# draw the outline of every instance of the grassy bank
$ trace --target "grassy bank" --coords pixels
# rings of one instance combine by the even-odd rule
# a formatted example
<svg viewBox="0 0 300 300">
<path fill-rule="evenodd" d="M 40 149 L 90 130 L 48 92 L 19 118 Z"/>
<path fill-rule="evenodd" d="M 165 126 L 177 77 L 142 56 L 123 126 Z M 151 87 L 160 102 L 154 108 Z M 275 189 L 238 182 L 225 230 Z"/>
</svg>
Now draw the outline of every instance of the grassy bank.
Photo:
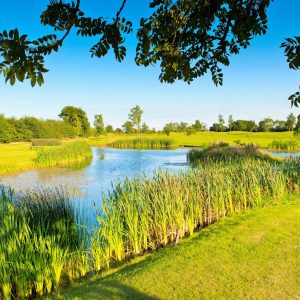
<svg viewBox="0 0 300 300">
<path fill-rule="evenodd" d="M 2 193 L 0 200 L 0 235 L 1 239 L 0 254 L 0 296 L 8 300 L 11 296 L 24 298 L 38 296 L 58 290 L 63 285 L 70 284 L 74 279 L 82 277 L 89 273 L 97 273 L 119 264 L 125 260 L 166 246 L 179 243 L 183 237 L 192 236 L 198 231 L 234 212 L 239 212 L 279 202 L 286 193 L 299 191 L 299 160 L 286 161 L 284 170 L 273 163 L 246 158 L 248 159 L 227 162 L 209 163 L 198 169 L 192 169 L 187 172 L 173 175 L 168 173 L 159 172 L 150 178 L 145 176 L 135 179 L 129 179 L 116 185 L 108 196 L 103 196 L 100 200 L 101 209 L 97 214 L 98 224 L 91 234 L 83 233 L 83 227 L 78 222 L 75 211 L 69 204 L 67 196 L 63 194 L 58 197 L 50 191 L 35 193 L 23 196 L 18 195 L 14 203 L 9 193 Z"/>
<path fill-rule="evenodd" d="M 34 161 L 38 167 L 66 166 L 72 164 L 81 162 L 88 159 L 92 157 L 91 147 L 85 142 L 83 141 L 73 142 L 67 143 L 57 147 L 42 147 L 37 150 L 37 156 Z"/>
<path fill-rule="evenodd" d="M 300 198 L 288 196 L 285 203 L 281 203 L 271 207 L 257 209 L 233 215 L 197 233 L 191 238 L 184 240 L 175 247 L 169 246 L 156 253 L 136 258 L 121 267 L 112 270 L 90 280 L 77 283 L 70 289 L 61 293 L 60 299 L 275 299 L 300 299 L 300 271 L 298 267 L 300 258 Z"/>
<path fill-rule="evenodd" d="M 168 136 L 164 134 L 160 134 L 124 135 L 110 134 L 96 138 L 92 138 L 88 139 L 88 143 L 95 146 L 104 146 L 109 144 L 117 140 L 123 139 L 150 138 L 156 139 L 167 138 L 174 140 L 174 142 L 180 146 L 189 146 L 193 147 L 198 146 L 205 147 L 211 144 L 216 143 L 223 141 L 231 145 L 242 144 L 254 144 L 264 148 L 268 148 L 273 141 L 287 142 L 292 141 L 299 141 L 299 138 L 295 138 L 292 132 L 259 132 L 255 133 L 251 132 L 200 132 L 195 134 L 190 135 L 186 135 L 186 133 L 172 133 Z"/>
<path fill-rule="evenodd" d="M 64 143 L 60 146 L 53 146 L 54 142 L 51 142 L 51 146 L 45 146 L 45 142 L 43 141 L 43 146 L 32 146 L 31 143 L 4 144 L 0 144 L 0 175 L 6 175 L 42 167 L 55 166 L 64 166 L 78 161 L 82 161 L 91 156 L 91 148 L 84 142 L 80 142 L 80 144 L 73 142 Z M 38 142 L 39 145 L 42 143 Z"/>
</svg>

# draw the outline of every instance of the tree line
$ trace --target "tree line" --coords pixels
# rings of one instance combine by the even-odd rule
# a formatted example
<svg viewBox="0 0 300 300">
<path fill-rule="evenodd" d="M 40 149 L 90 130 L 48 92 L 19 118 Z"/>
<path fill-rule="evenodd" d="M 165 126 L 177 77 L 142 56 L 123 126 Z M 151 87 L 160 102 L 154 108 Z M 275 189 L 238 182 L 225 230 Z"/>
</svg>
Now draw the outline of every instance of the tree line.
<svg viewBox="0 0 300 300">
<path fill-rule="evenodd" d="M 113 133 L 119 134 L 150 133 L 160 132 L 169 135 L 173 132 L 183 132 L 189 135 L 204 131 L 225 132 L 235 131 L 258 132 L 274 132 L 293 131 L 296 135 L 300 134 L 300 114 L 297 118 L 293 113 L 289 114 L 285 120 L 274 120 L 269 117 L 264 119 L 257 123 L 253 120 L 245 120 L 241 119 L 235 120 L 231 114 L 226 122 L 223 115 L 219 115 L 217 122 L 213 123 L 208 129 L 207 125 L 199 120 L 195 120 L 194 124 L 189 124 L 185 122 L 170 122 L 165 125 L 162 130 L 157 130 L 149 126 L 144 122 L 142 117 L 144 112 L 138 104 L 129 110 L 128 119 L 124 122 L 121 128 L 114 129 L 111 124 L 105 124 L 102 114 L 95 114 L 92 128 L 86 113 L 83 109 L 72 106 L 68 106 L 64 107 L 58 116 L 62 119 L 60 120 L 44 120 L 33 117 L 29 117 L 15 118 L 16 117 L 7 118 L 2 114 L 0 114 L 0 142 L 4 143 L 28 141 L 41 138 L 69 138 L 95 136 Z"/>
</svg>

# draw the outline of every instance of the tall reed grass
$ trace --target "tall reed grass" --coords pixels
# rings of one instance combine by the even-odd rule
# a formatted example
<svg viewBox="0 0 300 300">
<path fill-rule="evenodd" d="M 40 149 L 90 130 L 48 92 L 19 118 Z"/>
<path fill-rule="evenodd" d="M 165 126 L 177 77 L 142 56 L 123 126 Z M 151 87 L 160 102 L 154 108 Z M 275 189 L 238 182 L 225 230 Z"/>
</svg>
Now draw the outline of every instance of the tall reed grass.
<svg viewBox="0 0 300 300">
<path fill-rule="evenodd" d="M 91 245 L 91 252 L 96 270 L 109 266 L 111 262 L 120 261 L 128 257 L 137 255 L 149 249 L 155 249 L 171 242 L 175 242 L 187 235 L 192 235 L 194 231 L 210 224 L 232 212 L 263 205 L 268 201 L 282 196 L 286 190 L 286 177 L 273 163 L 251 159 L 245 159 L 237 162 L 223 162 L 206 164 L 203 168 L 189 170 L 187 173 L 181 173 L 174 175 L 162 172 L 155 173 L 153 178 L 144 177 L 136 179 L 128 179 L 116 185 L 110 194 L 102 199 L 102 210 L 98 212 L 98 221 L 99 227 L 95 232 Z"/>
<path fill-rule="evenodd" d="M 1 190 L 0 198 L 0 299 L 24 299 L 42 295 L 59 289 L 62 278 L 67 277 L 69 281 L 82 276 L 84 272 L 80 268 L 80 264 L 88 265 L 86 235 L 82 226 L 78 226 L 78 217 L 66 194 L 59 190 L 34 191 L 24 195 L 15 195 L 10 191 Z"/>
<path fill-rule="evenodd" d="M 153 138 L 155 139 L 147 138 L 138 138 L 134 139 L 123 139 L 112 142 L 110 145 L 115 148 L 130 149 L 174 149 L 178 147 L 178 146 L 174 140 L 165 138 Z"/>
<path fill-rule="evenodd" d="M 33 139 L 32 141 L 31 139 L 32 146 L 36 147 L 47 146 L 57 146 L 61 145 L 61 141 L 57 139 Z"/>
<path fill-rule="evenodd" d="M 77 163 L 88 159 L 92 157 L 92 152 L 90 146 L 86 142 L 80 141 L 66 143 L 61 146 L 48 148 L 47 147 L 43 147 L 37 150 L 37 156 L 35 160 L 34 160 L 38 167 L 39 166 L 51 167 L 56 166 L 65 166 L 73 163 Z"/>
<path fill-rule="evenodd" d="M 221 144 L 216 144 L 208 147 L 204 149 L 194 149 L 189 151 L 187 155 L 187 159 L 192 165 L 203 164 L 214 162 L 219 162 L 221 161 L 226 162 L 231 161 L 235 161 L 248 158 L 273 162 L 277 160 L 271 156 L 267 154 L 262 152 L 257 146 L 251 144 L 242 146 L 237 146 L 233 147 L 223 143 Z"/>
<path fill-rule="evenodd" d="M 287 192 L 299 191 L 300 177 L 300 159 L 285 160 L 282 164 L 245 157 L 240 159 L 214 162 L 208 161 L 200 167 L 175 174 L 158 171 L 152 176 L 144 176 L 115 184 L 108 195 L 103 195 L 100 208 L 97 212 L 97 225 L 91 232 L 84 228 L 66 193 L 62 190 L 31 191 L 23 195 L 15 195 L 10 191 L 1 190 L 0 200 L 0 298 L 7 299 L 16 298 L 23 299 L 38 296 L 58 290 L 62 284 L 84 276 L 90 271 L 97 272 L 127 258 L 161 247 L 170 243 L 176 243 L 183 237 L 193 235 L 194 231 L 202 228 L 233 212 L 264 205 L 282 197 Z"/>
<path fill-rule="evenodd" d="M 285 141 L 273 140 L 272 143 L 270 143 L 268 148 L 270 149 L 277 150 L 291 151 L 300 150 L 300 142 L 294 141 L 296 140 Z"/>
</svg>

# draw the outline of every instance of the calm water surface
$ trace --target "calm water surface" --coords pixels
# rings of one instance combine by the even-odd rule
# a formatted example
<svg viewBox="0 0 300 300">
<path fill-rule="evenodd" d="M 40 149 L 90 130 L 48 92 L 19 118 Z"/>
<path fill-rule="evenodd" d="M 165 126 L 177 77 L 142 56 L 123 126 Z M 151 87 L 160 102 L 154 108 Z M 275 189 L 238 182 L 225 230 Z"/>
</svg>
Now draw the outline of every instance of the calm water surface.
<svg viewBox="0 0 300 300">
<path fill-rule="evenodd" d="M 79 201 L 87 208 L 93 207 L 93 201 L 100 201 L 102 192 L 106 193 L 111 188 L 111 184 L 128 177 L 132 178 L 144 174 L 152 174 L 156 169 L 167 170 L 174 172 L 187 169 L 187 164 L 186 159 L 187 149 L 167 150 L 125 150 L 102 148 L 93 148 L 93 159 L 89 165 L 79 170 L 55 168 L 35 170 L 23 172 L 15 175 L 0 177 L 0 184 L 10 187 L 18 191 L 23 191 L 27 189 L 37 188 L 41 187 L 45 188 L 64 187 Z"/>
<path fill-rule="evenodd" d="M 188 149 L 166 150 L 125 150 L 106 148 L 93 148 L 93 158 L 89 164 L 83 168 L 75 170 L 73 169 L 55 168 L 35 170 L 23 172 L 15 175 L 0 177 L 0 184 L 12 188 L 17 192 L 35 188 L 49 188 L 62 187 L 67 190 L 79 206 L 83 206 L 88 209 L 92 208 L 94 202 L 101 203 L 101 192 L 107 193 L 111 188 L 112 184 L 127 177 L 133 178 L 143 174 L 152 174 L 156 169 L 167 170 L 171 172 L 176 172 L 188 169 L 186 158 Z M 275 152 L 271 155 L 278 156 L 299 156 L 300 153 Z"/>
</svg>

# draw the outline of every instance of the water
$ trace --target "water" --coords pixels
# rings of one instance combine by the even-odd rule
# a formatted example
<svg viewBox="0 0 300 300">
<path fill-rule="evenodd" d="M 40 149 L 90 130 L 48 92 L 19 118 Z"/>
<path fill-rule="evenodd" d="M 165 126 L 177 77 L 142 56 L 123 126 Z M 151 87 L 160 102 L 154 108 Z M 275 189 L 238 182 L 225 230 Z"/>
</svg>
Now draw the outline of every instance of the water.
<svg viewBox="0 0 300 300">
<path fill-rule="evenodd" d="M 300 153 L 298 152 L 272 152 L 271 155 L 275 157 L 296 157 L 300 156 Z"/>
<path fill-rule="evenodd" d="M 132 178 L 144 174 L 150 174 L 159 169 L 174 172 L 187 169 L 187 163 L 186 159 L 187 149 L 167 150 L 124 150 L 104 148 L 93 148 L 93 158 L 89 165 L 77 170 L 56 168 L 33 170 L 24 172 L 14 175 L 7 176 L 0 178 L 0 184 L 12 188 L 16 191 L 23 191 L 27 189 L 37 188 L 41 187 L 46 188 L 63 187 L 76 199 L 76 203 L 88 209 L 92 208 L 94 202 L 100 202 L 102 192 L 106 193 L 111 188 L 111 184 L 128 177 Z"/>
</svg>

